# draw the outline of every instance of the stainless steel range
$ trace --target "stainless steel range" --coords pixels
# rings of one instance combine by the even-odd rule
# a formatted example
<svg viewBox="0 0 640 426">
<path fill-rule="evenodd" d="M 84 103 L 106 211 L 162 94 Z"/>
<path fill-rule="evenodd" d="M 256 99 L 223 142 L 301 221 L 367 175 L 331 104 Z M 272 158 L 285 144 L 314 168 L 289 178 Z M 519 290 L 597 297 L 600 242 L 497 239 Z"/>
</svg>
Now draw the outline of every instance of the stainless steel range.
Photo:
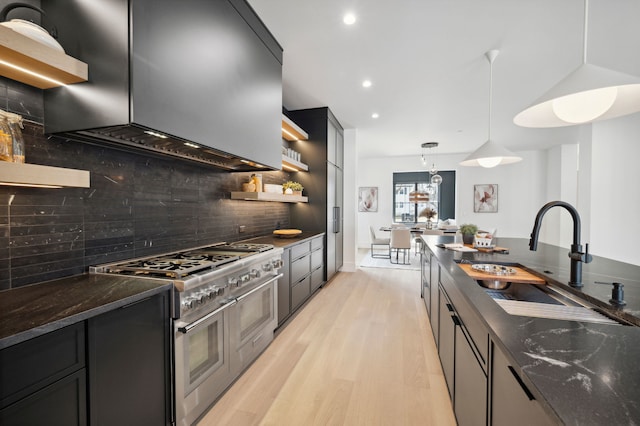
<svg viewBox="0 0 640 426">
<path fill-rule="evenodd" d="M 186 250 L 91 267 L 90 273 L 122 274 L 171 280 L 174 284 L 174 300 L 173 317 L 174 323 L 175 407 L 176 425 L 192 425 L 246 367 L 264 350 L 273 339 L 273 332 L 277 325 L 277 280 L 283 275 L 278 272 L 282 265 L 282 249 L 266 244 L 236 243 L 219 243 Z"/>
</svg>

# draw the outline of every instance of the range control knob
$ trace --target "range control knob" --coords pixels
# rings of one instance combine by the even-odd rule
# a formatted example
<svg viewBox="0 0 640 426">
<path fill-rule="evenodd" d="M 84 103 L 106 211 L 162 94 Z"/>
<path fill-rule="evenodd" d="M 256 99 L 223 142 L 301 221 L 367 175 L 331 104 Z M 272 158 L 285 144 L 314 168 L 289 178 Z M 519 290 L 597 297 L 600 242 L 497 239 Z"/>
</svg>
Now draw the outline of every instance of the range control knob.
<svg viewBox="0 0 640 426">
<path fill-rule="evenodd" d="M 250 278 L 254 279 L 255 278 L 259 278 L 261 276 L 261 272 L 260 271 L 256 269 L 252 269 L 250 272 Z"/>
<path fill-rule="evenodd" d="M 194 300 L 191 298 L 185 298 L 187 299 L 183 300 L 181 304 L 183 309 L 186 310 L 193 309 L 195 305 Z"/>
<path fill-rule="evenodd" d="M 272 263 L 265 263 L 267 264 L 263 264 L 262 267 L 263 271 L 268 272 L 273 270 L 274 266 Z"/>
<path fill-rule="evenodd" d="M 275 259 L 271 261 L 274 268 L 279 268 L 283 266 L 283 261 L 280 259 Z"/>
<path fill-rule="evenodd" d="M 238 286 L 238 278 L 236 277 L 229 277 L 228 279 L 228 283 L 230 287 Z"/>
</svg>

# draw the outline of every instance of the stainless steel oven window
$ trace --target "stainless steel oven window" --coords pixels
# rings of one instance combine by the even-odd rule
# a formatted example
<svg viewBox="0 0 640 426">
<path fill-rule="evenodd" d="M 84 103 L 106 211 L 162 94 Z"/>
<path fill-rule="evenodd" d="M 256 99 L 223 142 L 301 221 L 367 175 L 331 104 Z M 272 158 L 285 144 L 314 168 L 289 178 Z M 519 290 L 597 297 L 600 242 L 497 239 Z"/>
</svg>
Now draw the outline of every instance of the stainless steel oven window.
<svg viewBox="0 0 640 426">
<path fill-rule="evenodd" d="M 185 389 L 187 394 L 210 375 L 224 364 L 224 345 L 223 340 L 224 334 L 223 321 L 223 315 L 221 314 L 210 322 L 204 325 L 184 336 L 187 342 L 184 347 L 185 375 Z"/>
<path fill-rule="evenodd" d="M 274 318 L 273 291 L 273 286 L 267 286 L 265 289 L 250 296 L 243 300 L 238 306 L 240 311 L 239 315 L 240 325 L 240 338 L 242 342 L 255 331 Z"/>
</svg>

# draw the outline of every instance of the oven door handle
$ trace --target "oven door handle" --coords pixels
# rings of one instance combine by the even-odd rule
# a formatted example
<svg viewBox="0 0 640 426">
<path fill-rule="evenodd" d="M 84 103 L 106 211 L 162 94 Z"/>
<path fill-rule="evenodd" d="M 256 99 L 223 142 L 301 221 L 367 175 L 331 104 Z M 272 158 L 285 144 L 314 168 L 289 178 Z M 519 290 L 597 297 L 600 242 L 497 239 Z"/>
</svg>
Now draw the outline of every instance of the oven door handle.
<svg viewBox="0 0 640 426">
<path fill-rule="evenodd" d="M 219 313 L 237 303 L 237 299 L 232 299 L 217 309 L 211 312 L 195 321 L 184 326 L 178 328 L 178 332 L 179 331 L 183 333 L 186 334 L 203 323 L 207 321 Z"/>
<path fill-rule="evenodd" d="M 258 291 L 275 281 L 284 276 L 283 275 L 282 273 L 278 274 L 278 275 L 273 277 L 267 281 L 257 287 L 246 293 L 235 299 L 239 302 L 245 298 Z"/>
</svg>

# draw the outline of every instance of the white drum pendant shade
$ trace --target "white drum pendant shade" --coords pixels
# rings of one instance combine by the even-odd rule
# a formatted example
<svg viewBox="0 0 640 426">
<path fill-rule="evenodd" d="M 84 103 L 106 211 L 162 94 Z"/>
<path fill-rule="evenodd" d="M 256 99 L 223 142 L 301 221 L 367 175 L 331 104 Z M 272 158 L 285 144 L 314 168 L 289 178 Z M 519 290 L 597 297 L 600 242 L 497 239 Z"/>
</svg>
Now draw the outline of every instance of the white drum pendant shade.
<svg viewBox="0 0 640 426">
<path fill-rule="evenodd" d="M 585 63 L 554 86 L 529 107 L 515 116 L 514 123 L 522 127 L 541 128 L 548 128 L 575 125 L 613 118 L 633 113 L 640 112 L 640 78 L 591 64 Z"/>
</svg>

